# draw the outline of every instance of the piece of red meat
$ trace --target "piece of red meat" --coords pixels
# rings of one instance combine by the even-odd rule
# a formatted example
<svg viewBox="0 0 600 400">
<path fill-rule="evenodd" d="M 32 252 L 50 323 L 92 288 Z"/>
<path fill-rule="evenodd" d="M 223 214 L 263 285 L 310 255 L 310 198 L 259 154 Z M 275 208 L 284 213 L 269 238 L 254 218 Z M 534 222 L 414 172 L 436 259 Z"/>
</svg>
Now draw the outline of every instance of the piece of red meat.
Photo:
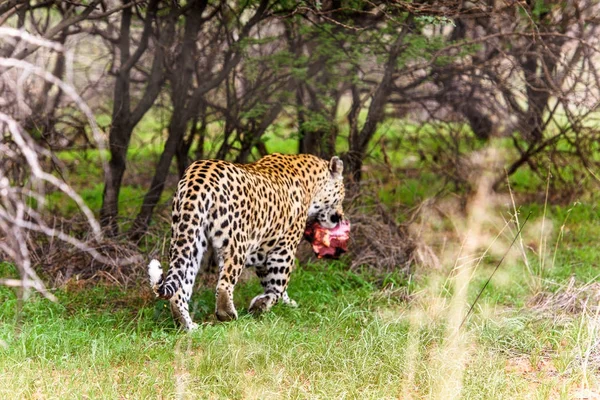
<svg viewBox="0 0 600 400">
<path fill-rule="evenodd" d="M 340 255 L 347 251 L 348 242 L 350 237 L 350 225 L 349 221 L 345 220 L 338 224 L 335 228 L 328 229 L 323 227 L 317 222 L 308 225 L 305 231 L 305 237 L 311 244 L 314 251 L 318 258 L 339 258 Z"/>
</svg>

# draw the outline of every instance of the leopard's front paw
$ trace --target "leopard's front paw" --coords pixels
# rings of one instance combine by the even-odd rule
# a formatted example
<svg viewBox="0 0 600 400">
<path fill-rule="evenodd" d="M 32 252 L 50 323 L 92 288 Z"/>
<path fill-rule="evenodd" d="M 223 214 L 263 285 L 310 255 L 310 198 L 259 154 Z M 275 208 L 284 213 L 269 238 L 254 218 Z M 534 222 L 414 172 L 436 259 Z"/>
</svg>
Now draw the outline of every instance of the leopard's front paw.
<svg viewBox="0 0 600 400">
<path fill-rule="evenodd" d="M 287 291 L 283 293 L 282 298 L 282 302 L 289 307 L 294 308 L 298 307 L 298 306 L 297 302 L 290 298 L 287 292 Z"/>
<path fill-rule="evenodd" d="M 186 330 L 189 332 L 191 332 L 197 330 L 199 327 L 200 326 L 196 323 L 192 322 L 192 323 L 186 326 Z"/>
</svg>

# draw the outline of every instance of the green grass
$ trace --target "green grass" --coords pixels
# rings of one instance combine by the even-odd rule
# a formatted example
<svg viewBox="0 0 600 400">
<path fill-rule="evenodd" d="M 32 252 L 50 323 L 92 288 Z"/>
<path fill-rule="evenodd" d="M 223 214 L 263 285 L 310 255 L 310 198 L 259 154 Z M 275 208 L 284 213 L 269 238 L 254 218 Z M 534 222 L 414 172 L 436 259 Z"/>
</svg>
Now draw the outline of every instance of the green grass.
<svg viewBox="0 0 600 400">
<path fill-rule="evenodd" d="M 173 398 L 184 394 L 194 398 L 400 398 L 411 394 L 417 397 L 440 395 L 441 373 L 453 364 L 445 349 L 448 345 L 447 316 L 435 316 L 430 309 L 438 301 L 442 304 L 450 298 L 442 294 L 436 300 L 418 294 L 427 287 L 425 280 L 413 281 L 408 288 L 415 300 L 407 303 L 404 295 L 407 284 L 402 276 L 389 275 L 385 279 L 367 272 L 350 272 L 341 263 L 305 265 L 294 273 L 289 293 L 301 306 L 294 309 L 279 304 L 269 313 L 259 318 L 248 315 L 246 309 L 249 300 L 261 290 L 256 278 L 239 284 L 234 295 L 241 319 L 230 323 L 216 323 L 213 318 L 214 294 L 211 288 L 199 288 L 191 301 L 195 320 L 202 323 L 199 330 L 190 334 L 179 332 L 172 321 L 166 302 L 153 300 L 144 286 L 125 289 L 107 286 L 80 288 L 75 285 L 56 291 L 59 302 L 53 303 L 35 296 L 25 303 L 17 318 L 17 301 L 12 289 L 0 288 L 0 398 L 66 398 L 81 397 L 104 398 Z M 523 398 L 534 394 L 538 398 L 566 397 L 583 375 L 576 361 L 582 328 L 578 318 L 552 320 L 516 307 L 523 294 L 512 285 L 491 286 L 481 304 L 496 309 L 490 315 L 476 314 L 462 339 L 462 393 L 465 398 Z M 469 295 L 472 300 L 487 271 L 476 278 Z M 9 265 L 3 264 L 3 276 L 14 274 Z M 525 372 L 518 369 L 523 362 L 528 366 Z M 592 374 L 591 383 L 598 384 Z M 543 385 L 534 384 L 537 378 Z"/>
</svg>

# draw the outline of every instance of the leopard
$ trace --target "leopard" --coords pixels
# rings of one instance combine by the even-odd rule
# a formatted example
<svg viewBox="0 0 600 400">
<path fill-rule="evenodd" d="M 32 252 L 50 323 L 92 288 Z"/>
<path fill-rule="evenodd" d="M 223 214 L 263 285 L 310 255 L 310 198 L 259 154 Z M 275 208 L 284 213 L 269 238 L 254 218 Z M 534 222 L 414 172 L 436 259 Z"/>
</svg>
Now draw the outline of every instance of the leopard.
<svg viewBox="0 0 600 400">
<path fill-rule="evenodd" d="M 157 297 L 168 300 L 174 318 L 184 330 L 192 331 L 199 326 L 190 318 L 189 304 L 197 275 L 208 250 L 212 251 L 214 262 L 218 268 L 215 310 L 216 320 L 225 322 L 237 319 L 238 315 L 233 300 L 234 288 L 245 268 L 253 267 L 264 291 L 252 299 L 248 307 L 248 314 L 259 315 L 268 311 L 280 301 L 294 308 L 298 304 L 288 296 L 287 290 L 291 273 L 295 266 L 295 255 L 308 223 L 318 222 L 324 229 L 332 229 L 345 220 L 343 206 L 345 194 L 342 159 L 334 155 L 329 161 L 310 154 L 287 155 L 274 153 L 247 164 L 208 159 L 195 161 L 187 168 L 178 184 L 172 203 L 172 217 L 168 272 L 164 274 L 160 261 L 152 259 L 148 266 L 150 285 Z"/>
</svg>

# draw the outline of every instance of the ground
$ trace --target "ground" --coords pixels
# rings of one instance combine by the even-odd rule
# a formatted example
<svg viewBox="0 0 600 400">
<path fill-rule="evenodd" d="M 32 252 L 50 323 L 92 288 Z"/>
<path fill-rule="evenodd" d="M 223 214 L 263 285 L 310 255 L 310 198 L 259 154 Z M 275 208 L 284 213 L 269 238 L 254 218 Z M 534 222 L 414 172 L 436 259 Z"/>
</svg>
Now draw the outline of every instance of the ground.
<svg viewBox="0 0 600 400">
<path fill-rule="evenodd" d="M 299 263 L 287 290 L 300 306 L 294 309 L 279 305 L 260 319 L 248 315 L 244 307 L 262 289 L 252 273 L 236 287 L 235 299 L 241 319 L 230 323 L 218 323 L 213 316 L 215 277 L 203 276 L 190 306 L 201 328 L 191 333 L 180 332 L 174 324 L 166 301 L 156 300 L 141 273 L 119 284 L 73 277 L 53 291 L 59 300 L 55 304 L 35 294 L 21 304 L 14 290 L 0 286 L 0 398 L 257 398 L 357 398 L 600 399 L 600 332 L 598 271 L 600 224 L 600 209 L 597 195 L 588 194 L 573 201 L 553 200 L 553 192 L 524 193 L 532 177 L 525 172 L 513 176 L 515 206 L 506 191 L 495 199 L 473 197 L 466 213 L 457 212 L 461 193 L 452 193 L 412 230 L 438 255 L 438 265 L 415 265 L 408 276 L 401 270 L 350 268 L 345 260 Z M 439 192 L 439 178 L 406 164 L 411 160 L 402 156 L 393 175 L 382 165 L 386 179 L 375 180 L 380 200 L 401 223 L 430 196 Z M 159 147 L 139 146 L 145 150 L 131 153 L 132 163 L 120 201 L 124 216 L 138 209 L 147 179 L 139 174 L 153 168 L 140 166 L 139 160 L 154 163 Z M 459 330 L 465 311 L 486 283 L 517 230 L 513 221 L 495 241 L 495 236 L 518 210 L 521 222 L 532 212 L 523 233 L 486 287 L 469 318 Z M 168 235 L 169 190 L 159 205 L 157 222 L 141 249 L 162 249 Z M 98 166 L 76 157 L 72 183 L 77 186 L 77 177 L 99 175 Z M 101 184 L 83 189 L 84 199 L 95 209 L 100 208 Z M 49 207 L 58 214 L 68 213 L 71 205 L 49 193 Z M 17 276 L 12 265 L 0 262 L 0 277 Z M 79 179 L 84 186 L 90 179 Z"/>
<path fill-rule="evenodd" d="M 443 291 L 431 297 L 431 273 L 415 275 L 410 282 L 402 275 L 348 270 L 343 262 L 322 262 L 298 266 L 289 290 L 301 306 L 295 309 L 277 305 L 272 312 L 258 319 L 241 312 L 239 321 L 223 324 L 213 320 L 214 291 L 208 286 L 192 298 L 196 321 L 205 321 L 198 331 L 188 334 L 176 331 L 165 301 L 156 301 L 145 286 L 92 285 L 74 280 L 56 292 L 60 302 L 54 304 L 35 296 L 24 303 L 20 314 L 15 294 L 10 289 L 0 288 L 0 339 L 0 397 L 27 398 L 65 398 L 72 397 L 113 398 L 181 397 L 204 398 L 444 398 L 460 391 L 462 398 L 597 398 L 599 358 L 597 352 L 598 314 L 540 309 L 527 305 L 532 300 L 531 281 L 519 263 L 508 264 L 487 289 L 458 342 L 449 333 L 453 322 L 446 312 L 452 306 Z M 556 283 L 573 272 L 581 285 L 593 275 L 594 265 L 588 266 L 580 254 L 597 253 L 590 233 L 599 232 L 593 221 L 584 218 L 591 211 L 584 205 L 573 221 L 570 235 L 561 242 L 557 263 L 543 278 Z M 246 304 L 261 289 L 257 279 L 251 278 L 237 287 L 236 304 Z M 483 268 L 468 291 L 472 300 L 492 268 Z M 552 206 L 552 218 L 559 218 L 564 209 Z M 458 371 L 462 375 L 456 382 L 451 379 Z"/>
</svg>

